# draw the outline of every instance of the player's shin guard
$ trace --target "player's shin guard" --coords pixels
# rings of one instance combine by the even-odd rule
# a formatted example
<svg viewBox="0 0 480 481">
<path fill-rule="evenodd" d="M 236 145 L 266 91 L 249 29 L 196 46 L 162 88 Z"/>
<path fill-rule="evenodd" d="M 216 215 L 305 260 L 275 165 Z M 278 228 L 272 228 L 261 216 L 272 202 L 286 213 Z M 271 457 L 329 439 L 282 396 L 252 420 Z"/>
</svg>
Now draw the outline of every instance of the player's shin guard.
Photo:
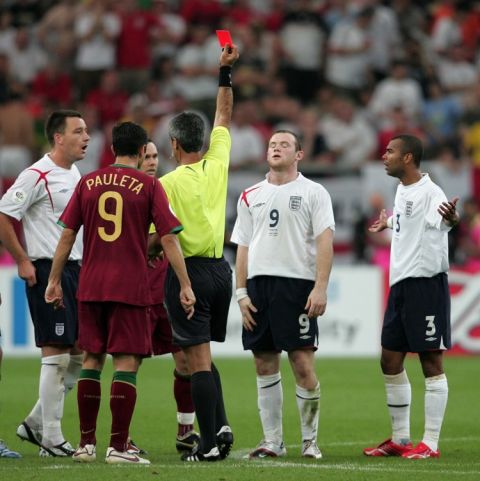
<svg viewBox="0 0 480 481">
<path fill-rule="evenodd" d="M 191 392 L 191 376 L 182 374 L 175 370 L 174 371 L 174 385 L 173 389 L 177 407 L 178 435 L 182 436 L 193 429 L 193 427 L 195 416 L 195 409 L 193 403 Z"/>
<path fill-rule="evenodd" d="M 202 453 L 208 453 L 216 444 L 215 415 L 217 400 L 217 389 L 213 375 L 211 371 L 200 371 L 195 373 L 191 376 L 192 392 L 192 396 L 194 403 L 198 423 L 200 430 L 201 440 L 201 444 L 200 448 Z"/>
<path fill-rule="evenodd" d="M 40 377 L 39 394 L 42 412 L 43 438 L 43 443 L 48 447 L 62 444 L 65 440 L 61 428 L 61 420 L 63 416 L 64 388 L 64 379 L 69 360 L 70 355 L 66 353 L 51 356 L 43 357 Z"/>
<path fill-rule="evenodd" d="M 81 435 L 80 440 L 80 446 L 92 445 L 96 445 L 96 426 L 99 409 L 100 408 L 101 394 L 100 371 L 88 369 L 81 369 L 77 386 L 77 398 L 79 414 Z"/>
<path fill-rule="evenodd" d="M 110 406 L 112 417 L 111 436 L 109 446 L 120 452 L 125 452 L 127 448 L 127 443 L 129 428 L 135 405 L 137 393 L 136 390 L 136 372 L 115 371 L 111 385 L 110 402 Z"/>
<path fill-rule="evenodd" d="M 65 375 L 64 385 L 65 387 L 65 395 L 67 394 L 74 388 L 79 376 L 82 366 L 83 354 L 76 355 L 70 355 L 70 359 Z"/>
<path fill-rule="evenodd" d="M 392 441 L 397 444 L 402 445 L 410 442 L 410 416 L 411 394 L 411 387 L 405 369 L 401 373 L 394 375 L 384 375 L 386 391 L 387 404 L 392 424 Z"/>
<path fill-rule="evenodd" d="M 320 405 L 320 385 L 318 382 L 314 390 L 308 390 L 296 385 L 296 400 L 300 416 L 302 437 L 302 441 L 316 441 L 318 428 Z"/>
<path fill-rule="evenodd" d="M 445 374 L 440 374 L 442 375 L 426 378 L 425 381 L 426 388 L 425 395 L 425 430 L 423 439 L 423 443 L 427 445 L 432 451 L 437 451 L 440 432 L 444 417 L 448 398 L 448 384 Z"/>
<path fill-rule="evenodd" d="M 283 406 L 283 392 L 281 380 L 281 375 L 279 372 L 272 375 L 257 376 L 258 407 L 264 435 L 264 440 L 280 446 L 283 441 L 282 410 Z"/>
</svg>

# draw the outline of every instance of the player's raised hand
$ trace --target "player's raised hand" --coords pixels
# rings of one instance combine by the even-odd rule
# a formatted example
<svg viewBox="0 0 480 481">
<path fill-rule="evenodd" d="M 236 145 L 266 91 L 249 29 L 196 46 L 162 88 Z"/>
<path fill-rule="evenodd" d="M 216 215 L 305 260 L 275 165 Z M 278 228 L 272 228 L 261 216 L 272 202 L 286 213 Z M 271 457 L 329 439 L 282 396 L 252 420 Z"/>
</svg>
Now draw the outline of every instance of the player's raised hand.
<svg viewBox="0 0 480 481">
<path fill-rule="evenodd" d="M 444 221 L 447 225 L 452 226 L 456 225 L 459 221 L 459 216 L 456 210 L 456 205 L 460 197 L 454 197 L 451 201 L 447 202 L 443 202 L 437 209 L 438 212 L 442 217 Z"/>
<path fill-rule="evenodd" d="M 386 209 L 382 209 L 380 213 L 379 218 L 370 226 L 368 230 L 371 232 L 380 232 L 389 227 L 387 223 L 388 217 L 385 210 Z"/>
<path fill-rule="evenodd" d="M 49 282 L 46 289 L 45 294 L 45 302 L 48 304 L 53 304 L 54 309 L 65 308 L 63 301 L 63 291 L 60 283 Z"/>
</svg>

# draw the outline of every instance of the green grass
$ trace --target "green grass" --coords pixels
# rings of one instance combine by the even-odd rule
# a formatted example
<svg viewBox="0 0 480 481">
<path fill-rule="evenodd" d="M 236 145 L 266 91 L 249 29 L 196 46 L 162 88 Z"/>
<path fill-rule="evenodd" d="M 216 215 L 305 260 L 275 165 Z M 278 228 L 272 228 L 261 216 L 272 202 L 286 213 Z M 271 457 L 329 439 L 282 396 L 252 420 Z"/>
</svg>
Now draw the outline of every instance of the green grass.
<svg viewBox="0 0 480 481">
<path fill-rule="evenodd" d="M 226 403 L 231 425 L 235 434 L 235 444 L 231 456 L 222 463 L 201 463 L 193 466 L 181 462 L 173 447 L 176 428 L 175 407 L 172 391 L 172 362 L 168 359 L 146 360 L 139 374 L 137 406 L 130 433 L 137 443 L 150 452 L 151 467 L 107 466 L 102 459 L 107 446 L 110 420 L 108 397 L 111 369 L 109 361 L 102 378 L 103 399 L 98 426 L 98 461 L 92 465 L 77 465 L 70 460 L 55 458 L 38 458 L 36 447 L 15 438 L 16 427 L 29 411 L 36 400 L 39 360 L 6 358 L 4 362 L 0 390 L 0 436 L 6 440 L 10 448 L 20 451 L 24 455 L 22 460 L 0 459 L 0 481 L 34 480 L 93 481 L 156 479 L 178 481 L 280 481 L 285 480 L 314 481 L 400 481 L 404 480 L 439 481 L 480 481 L 480 464 L 478 444 L 480 440 L 480 418 L 477 358 L 448 358 L 445 363 L 450 389 L 449 401 L 441 439 L 441 459 L 412 461 L 395 458 L 373 459 L 362 456 L 362 448 L 379 442 L 388 437 L 390 430 L 383 383 L 377 360 L 318 359 L 316 365 L 322 388 L 319 445 L 325 457 L 319 461 L 305 460 L 300 457 L 300 438 L 298 414 L 295 401 L 293 379 L 286 361 L 282 366 L 284 389 L 284 430 L 288 456 L 277 460 L 251 461 L 241 458 L 262 438 L 256 403 L 256 386 L 252 359 L 221 359 L 216 363 L 222 375 Z M 412 418 L 412 435 L 415 442 L 420 441 L 423 431 L 423 403 L 424 381 L 416 358 L 408 358 L 407 367 L 413 390 Z M 78 424 L 75 395 L 70 394 L 66 401 L 62 431 L 72 443 L 78 442 Z"/>
</svg>

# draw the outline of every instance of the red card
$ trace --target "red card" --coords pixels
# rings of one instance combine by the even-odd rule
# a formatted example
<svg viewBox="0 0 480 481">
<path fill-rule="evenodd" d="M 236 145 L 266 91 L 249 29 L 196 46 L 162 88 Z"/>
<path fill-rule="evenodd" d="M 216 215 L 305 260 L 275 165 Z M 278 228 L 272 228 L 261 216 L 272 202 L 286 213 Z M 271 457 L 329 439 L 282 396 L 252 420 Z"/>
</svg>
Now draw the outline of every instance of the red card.
<svg viewBox="0 0 480 481">
<path fill-rule="evenodd" d="M 216 30 L 216 33 L 221 47 L 224 48 L 226 44 L 232 45 L 233 44 L 230 32 L 229 30 Z"/>
</svg>

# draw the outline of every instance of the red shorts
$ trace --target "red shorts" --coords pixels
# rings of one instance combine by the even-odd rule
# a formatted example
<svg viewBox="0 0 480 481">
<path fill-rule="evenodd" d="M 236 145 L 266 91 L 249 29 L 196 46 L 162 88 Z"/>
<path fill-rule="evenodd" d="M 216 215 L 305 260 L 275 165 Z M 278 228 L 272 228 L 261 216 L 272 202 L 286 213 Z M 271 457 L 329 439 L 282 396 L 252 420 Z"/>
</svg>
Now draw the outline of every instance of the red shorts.
<svg viewBox="0 0 480 481">
<path fill-rule="evenodd" d="M 159 355 L 178 352 L 182 349 L 179 346 L 173 345 L 173 340 L 171 327 L 164 304 L 158 304 L 150 306 L 150 313 L 152 337 L 152 355 Z"/>
<path fill-rule="evenodd" d="M 147 356 L 151 354 L 151 332 L 149 318 L 150 307 L 140 306 L 111 302 L 86 302 L 78 301 L 79 334 L 78 343 L 80 349 L 91 353 L 128 354 Z"/>
</svg>

